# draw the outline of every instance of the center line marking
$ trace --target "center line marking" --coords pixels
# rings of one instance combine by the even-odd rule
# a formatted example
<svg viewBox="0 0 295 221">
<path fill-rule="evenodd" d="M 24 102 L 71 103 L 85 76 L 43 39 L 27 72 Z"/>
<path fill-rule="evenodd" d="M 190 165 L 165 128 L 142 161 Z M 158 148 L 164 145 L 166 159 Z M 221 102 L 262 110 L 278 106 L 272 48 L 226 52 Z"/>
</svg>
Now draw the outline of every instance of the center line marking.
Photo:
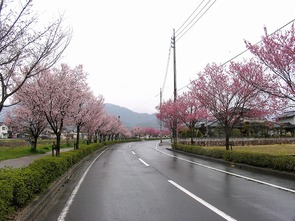
<svg viewBox="0 0 295 221">
<path fill-rule="evenodd" d="M 168 180 L 169 184 L 170 183 L 188 195 L 192 198 L 194 199 L 203 205 L 217 214 L 226 220 L 231 221 L 235 221 L 237 220 L 233 218 L 222 211 L 218 209 L 212 205 L 195 195 L 189 191 L 178 184 L 171 180 Z"/>
<path fill-rule="evenodd" d="M 144 165 L 148 167 L 150 165 L 148 164 L 140 158 L 138 158 Z"/>
</svg>

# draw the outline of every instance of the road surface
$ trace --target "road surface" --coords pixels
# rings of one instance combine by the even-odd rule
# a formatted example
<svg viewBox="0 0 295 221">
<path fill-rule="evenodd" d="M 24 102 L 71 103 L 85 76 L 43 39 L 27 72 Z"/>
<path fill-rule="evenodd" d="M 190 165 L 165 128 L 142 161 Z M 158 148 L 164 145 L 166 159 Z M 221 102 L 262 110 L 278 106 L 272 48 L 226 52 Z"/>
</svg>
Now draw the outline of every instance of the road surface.
<svg viewBox="0 0 295 221">
<path fill-rule="evenodd" d="M 50 220 L 69 221 L 128 220 L 141 221 L 150 220 L 170 220 L 257 220 L 262 221 L 295 220 L 295 179 L 289 178 L 277 177 L 265 174 L 235 168 L 224 164 L 200 159 L 166 150 L 166 145 L 158 146 L 158 141 L 145 141 L 132 143 L 118 144 L 109 148 L 95 158 L 87 162 L 76 175 L 71 178 L 64 188 L 37 219 L 45 221 Z"/>
</svg>

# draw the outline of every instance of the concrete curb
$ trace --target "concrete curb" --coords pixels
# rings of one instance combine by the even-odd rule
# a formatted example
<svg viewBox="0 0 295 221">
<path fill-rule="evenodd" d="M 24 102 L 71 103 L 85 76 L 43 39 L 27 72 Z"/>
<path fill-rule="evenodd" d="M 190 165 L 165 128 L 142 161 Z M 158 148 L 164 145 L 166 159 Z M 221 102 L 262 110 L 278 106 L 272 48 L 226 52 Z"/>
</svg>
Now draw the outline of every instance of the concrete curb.
<svg viewBox="0 0 295 221">
<path fill-rule="evenodd" d="M 46 206 L 50 201 L 58 192 L 71 176 L 76 173 L 79 168 L 88 160 L 95 155 L 99 154 L 100 153 L 109 147 L 110 146 L 106 146 L 102 148 L 98 150 L 97 150 L 88 156 L 84 158 L 79 162 L 74 165 L 63 175 L 50 186 L 49 189 L 44 192 L 39 196 L 36 199 L 23 209 L 17 213 L 16 217 L 13 219 L 16 221 L 30 221 L 34 220 L 37 216 Z"/>
</svg>

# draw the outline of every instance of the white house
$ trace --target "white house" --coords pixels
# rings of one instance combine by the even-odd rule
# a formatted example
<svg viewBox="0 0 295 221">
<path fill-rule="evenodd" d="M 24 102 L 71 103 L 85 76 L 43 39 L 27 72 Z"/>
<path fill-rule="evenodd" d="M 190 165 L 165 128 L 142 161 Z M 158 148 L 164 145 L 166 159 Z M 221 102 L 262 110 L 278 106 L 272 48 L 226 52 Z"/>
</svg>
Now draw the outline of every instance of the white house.
<svg viewBox="0 0 295 221">
<path fill-rule="evenodd" d="M 3 139 L 7 139 L 8 137 L 8 126 L 5 125 L 4 122 L 0 122 L 0 138 Z"/>
</svg>

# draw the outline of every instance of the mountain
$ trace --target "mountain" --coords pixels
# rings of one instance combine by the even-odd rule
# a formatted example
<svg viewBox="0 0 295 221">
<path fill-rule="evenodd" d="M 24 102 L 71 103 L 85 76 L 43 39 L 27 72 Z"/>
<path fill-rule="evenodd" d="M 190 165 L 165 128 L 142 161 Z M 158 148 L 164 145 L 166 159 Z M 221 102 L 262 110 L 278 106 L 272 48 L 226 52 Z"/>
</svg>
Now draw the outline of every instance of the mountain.
<svg viewBox="0 0 295 221">
<path fill-rule="evenodd" d="M 144 127 L 144 128 L 149 127 L 157 129 L 159 128 L 159 124 L 155 115 L 156 114 L 138 113 L 130 110 L 124 107 L 108 103 L 105 103 L 105 110 L 109 115 L 116 116 L 120 116 L 120 119 L 123 125 L 127 128 L 132 128 L 137 126 Z M 0 122 L 4 121 L 7 112 L 8 112 L 14 108 L 12 107 L 8 107 L 10 108 L 3 108 L 3 109 L 0 114 Z"/>
<path fill-rule="evenodd" d="M 149 127 L 157 129 L 159 128 L 159 124 L 158 122 L 155 114 L 139 113 L 135 112 L 124 107 L 108 103 L 105 103 L 105 110 L 109 115 L 116 116 L 120 116 L 120 119 L 123 125 L 127 128 L 132 128 L 137 126 L 144 127 Z"/>
<path fill-rule="evenodd" d="M 5 120 L 6 114 L 14 108 L 14 106 L 10 106 L 12 107 L 4 107 L 0 113 L 0 122 L 3 122 Z"/>
</svg>

